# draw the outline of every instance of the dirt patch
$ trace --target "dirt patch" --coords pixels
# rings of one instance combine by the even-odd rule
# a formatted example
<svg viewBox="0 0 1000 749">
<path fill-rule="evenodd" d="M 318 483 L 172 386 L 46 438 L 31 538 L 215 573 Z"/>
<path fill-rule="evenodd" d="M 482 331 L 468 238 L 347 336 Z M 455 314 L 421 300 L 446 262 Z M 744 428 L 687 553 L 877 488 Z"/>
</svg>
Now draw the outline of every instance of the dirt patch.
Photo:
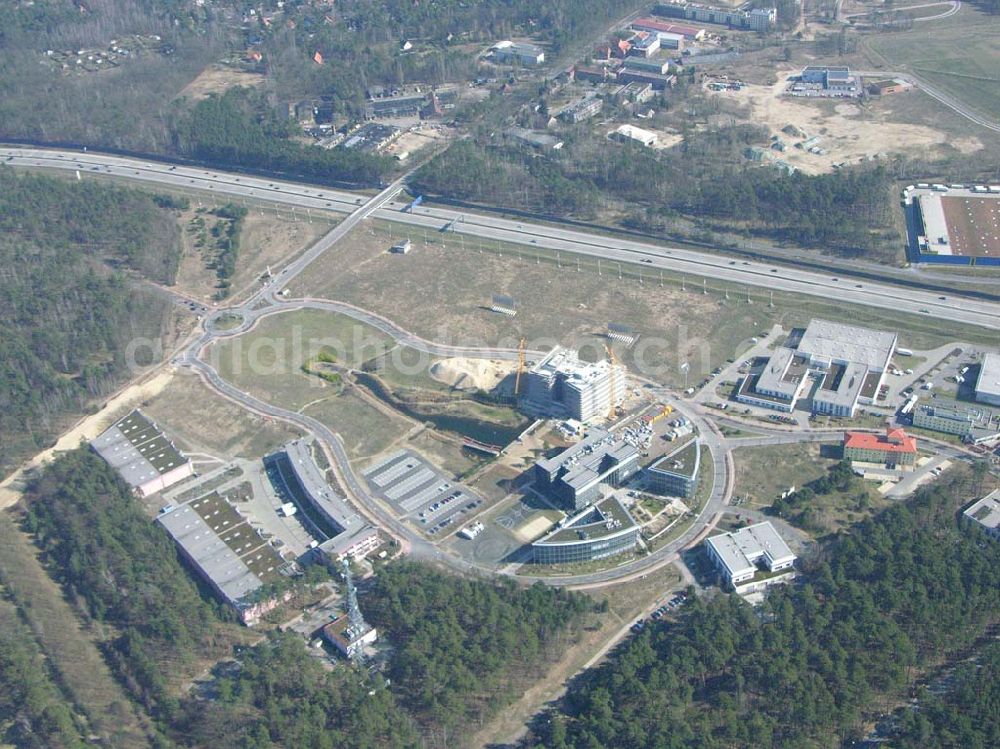
<svg viewBox="0 0 1000 749">
<path fill-rule="evenodd" d="M 435 363 L 430 370 L 431 375 L 435 379 L 456 389 L 481 390 L 490 391 L 500 383 L 503 378 L 513 371 L 515 366 L 510 362 L 461 358 L 450 358 Z"/>
<path fill-rule="evenodd" d="M 640 354 L 650 376 L 669 378 L 671 366 L 683 358 L 690 359 L 691 375 L 713 367 L 730 356 L 740 342 L 755 334 L 772 314 L 766 305 L 736 305 L 736 295 L 728 300 L 701 294 L 701 279 L 689 279 L 686 286 L 666 282 L 661 286 L 653 271 L 646 271 L 641 284 L 634 267 L 620 280 L 616 263 L 605 261 L 599 271 L 594 260 L 562 257 L 557 266 L 554 256 L 543 253 L 536 263 L 533 247 L 504 247 L 500 255 L 495 244 L 473 238 L 448 237 L 444 246 L 442 235 L 379 222 L 354 231 L 330 258 L 325 256 L 305 269 L 292 294 L 343 300 L 378 313 L 426 339 L 459 345 L 517 347 L 522 334 L 531 350 L 546 350 L 556 343 L 585 348 L 582 355 L 591 359 L 605 358 L 604 341 L 609 321 L 632 326 L 647 342 L 631 351 L 618 352 L 629 365 Z M 489 311 L 490 301 L 495 292 L 514 295 L 519 311 L 514 318 Z M 413 249 L 408 255 L 391 255 L 386 249 L 403 235 L 413 239 Z"/>
<path fill-rule="evenodd" d="M 256 87 L 264 83 L 265 77 L 261 74 L 235 70 L 218 66 L 212 66 L 205 69 L 180 92 L 179 96 L 188 98 L 195 102 L 206 98 L 211 94 L 224 92 L 229 89 L 237 86 Z"/>
<path fill-rule="evenodd" d="M 426 147 L 441 144 L 448 140 L 448 135 L 444 130 L 432 125 L 421 125 L 414 126 L 400 136 L 386 151 L 389 156 L 399 157 L 406 153 L 408 159 Z"/>
<path fill-rule="evenodd" d="M 555 524 L 553 520 L 543 514 L 541 514 L 529 520 L 514 530 L 516 537 L 523 543 L 529 543 L 538 538 L 547 531 Z"/>
<path fill-rule="evenodd" d="M 778 81 L 772 85 L 744 85 L 740 91 L 707 92 L 711 95 L 733 99 L 749 105 L 752 121 L 767 127 L 787 143 L 787 151 L 774 153 L 775 157 L 782 159 L 808 174 L 826 173 L 835 170 L 834 164 L 848 164 L 893 153 L 911 153 L 916 150 L 937 151 L 943 156 L 953 147 L 957 147 L 947 132 L 923 125 L 911 124 L 891 119 L 890 102 L 874 101 L 863 107 L 855 103 L 799 99 L 783 96 L 788 77 L 797 71 L 786 70 L 777 72 Z M 792 124 L 809 137 L 820 136 L 815 146 L 826 153 L 815 154 L 794 146 L 803 139 L 787 135 L 781 129 Z M 962 146 L 971 152 L 983 146 L 969 137 Z M 893 95 L 899 97 L 913 95 L 906 92 Z"/>
</svg>

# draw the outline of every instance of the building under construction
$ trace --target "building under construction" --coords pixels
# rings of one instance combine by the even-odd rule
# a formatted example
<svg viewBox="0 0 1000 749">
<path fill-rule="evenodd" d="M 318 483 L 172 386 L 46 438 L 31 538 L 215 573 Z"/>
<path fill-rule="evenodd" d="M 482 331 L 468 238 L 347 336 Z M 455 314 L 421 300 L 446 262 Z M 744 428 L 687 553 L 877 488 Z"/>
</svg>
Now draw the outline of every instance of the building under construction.
<svg viewBox="0 0 1000 749">
<path fill-rule="evenodd" d="M 559 418 L 571 418 L 583 422 L 609 415 L 624 399 L 627 387 L 625 367 L 611 361 L 583 362 L 579 359 L 577 352 L 556 346 L 546 356 L 527 371 L 522 389 L 521 409 L 532 415 Z"/>
</svg>

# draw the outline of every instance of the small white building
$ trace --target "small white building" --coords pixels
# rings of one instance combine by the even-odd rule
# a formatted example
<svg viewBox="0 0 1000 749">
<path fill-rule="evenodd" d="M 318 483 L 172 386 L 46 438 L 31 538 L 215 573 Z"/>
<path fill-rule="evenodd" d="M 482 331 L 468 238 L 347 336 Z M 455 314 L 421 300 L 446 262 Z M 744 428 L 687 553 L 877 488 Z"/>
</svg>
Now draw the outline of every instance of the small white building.
<svg viewBox="0 0 1000 749">
<path fill-rule="evenodd" d="M 996 490 L 975 502 L 962 513 L 965 520 L 980 527 L 990 536 L 996 539 L 1000 539 L 1000 490 Z"/>
<path fill-rule="evenodd" d="M 492 59 L 498 63 L 516 63 L 526 66 L 537 66 L 543 64 L 545 60 L 544 51 L 536 45 L 505 40 L 494 44 L 490 49 Z"/>
<path fill-rule="evenodd" d="M 791 573 L 796 557 L 771 523 L 765 521 L 739 530 L 711 537 L 705 541 L 706 552 L 719 571 L 727 586 L 742 594 L 761 590 L 773 583 L 785 579 L 785 575 L 776 576 L 772 574 L 787 570 Z M 769 573 L 758 579 L 758 573 Z"/>
<path fill-rule="evenodd" d="M 637 142 L 646 147 L 652 148 L 656 146 L 658 142 L 658 135 L 651 131 L 647 130 L 628 124 L 624 124 L 607 134 L 610 139 L 621 142 Z"/>
<path fill-rule="evenodd" d="M 412 248 L 412 244 L 411 240 L 407 238 L 396 243 L 390 248 L 390 252 L 397 254 L 408 254 Z"/>
</svg>

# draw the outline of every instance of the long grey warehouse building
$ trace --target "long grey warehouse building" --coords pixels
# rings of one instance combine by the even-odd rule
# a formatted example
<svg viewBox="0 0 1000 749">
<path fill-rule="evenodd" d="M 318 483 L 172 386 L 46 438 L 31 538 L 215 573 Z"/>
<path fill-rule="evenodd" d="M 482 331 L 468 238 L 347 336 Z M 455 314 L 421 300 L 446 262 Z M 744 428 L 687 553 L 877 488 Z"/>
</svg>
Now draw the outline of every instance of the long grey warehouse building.
<svg viewBox="0 0 1000 749">
<path fill-rule="evenodd" d="M 185 560 L 213 589 L 217 596 L 234 608 L 244 623 L 250 626 L 257 622 L 262 614 L 278 605 L 277 599 L 259 599 L 255 595 L 264 585 L 276 581 L 281 574 L 294 572 L 295 565 L 284 561 L 280 556 L 236 510 L 215 492 L 162 514 L 156 519 L 173 539 Z"/>
<path fill-rule="evenodd" d="M 1000 406 L 1000 354 L 989 353 L 984 356 L 975 388 L 975 400 L 985 403 Z"/>
<path fill-rule="evenodd" d="M 193 466 L 176 448 L 155 424 L 143 415 L 138 409 L 117 422 L 91 442 L 91 446 L 136 492 L 145 497 L 170 486 L 193 474 Z"/>
</svg>

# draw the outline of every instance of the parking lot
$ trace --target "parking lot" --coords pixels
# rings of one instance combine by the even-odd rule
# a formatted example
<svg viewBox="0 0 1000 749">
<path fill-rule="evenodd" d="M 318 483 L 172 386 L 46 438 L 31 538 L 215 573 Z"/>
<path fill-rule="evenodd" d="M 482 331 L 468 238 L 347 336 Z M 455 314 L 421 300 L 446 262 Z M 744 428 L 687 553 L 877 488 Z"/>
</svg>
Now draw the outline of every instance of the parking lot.
<svg viewBox="0 0 1000 749">
<path fill-rule="evenodd" d="M 402 518 L 408 519 L 431 536 L 455 530 L 459 524 L 482 506 L 485 500 L 463 485 L 444 476 L 426 460 L 412 451 L 402 450 L 380 460 L 366 470 L 363 475 L 373 491 L 392 506 Z"/>
</svg>

